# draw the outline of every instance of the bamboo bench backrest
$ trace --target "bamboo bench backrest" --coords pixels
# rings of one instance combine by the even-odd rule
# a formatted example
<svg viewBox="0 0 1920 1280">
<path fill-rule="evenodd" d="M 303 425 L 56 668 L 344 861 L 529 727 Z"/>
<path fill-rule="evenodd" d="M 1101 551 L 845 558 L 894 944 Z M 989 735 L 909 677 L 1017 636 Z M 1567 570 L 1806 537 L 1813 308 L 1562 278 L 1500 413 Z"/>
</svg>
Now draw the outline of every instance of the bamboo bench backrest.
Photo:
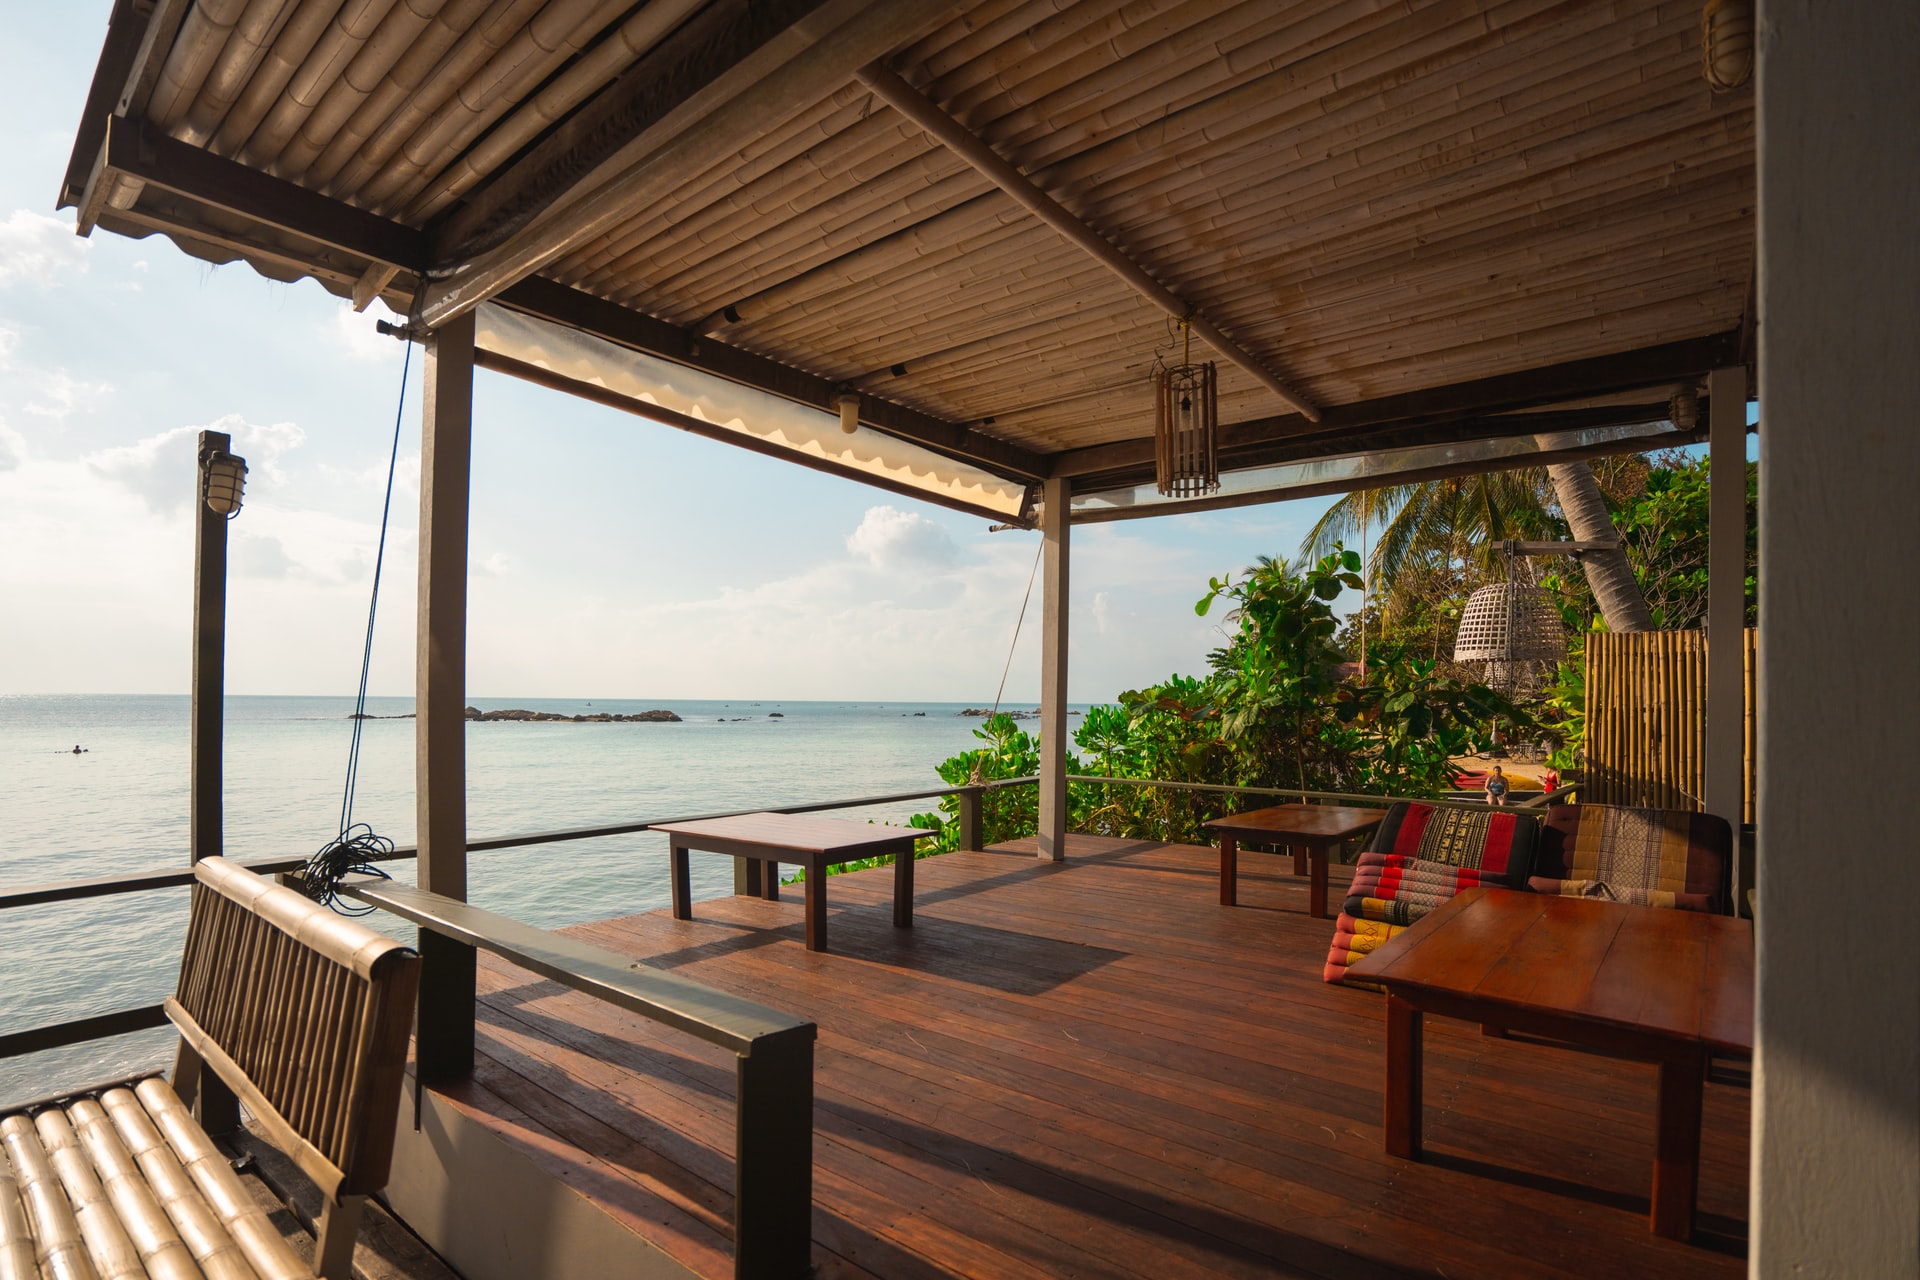
<svg viewBox="0 0 1920 1280">
<path fill-rule="evenodd" d="M 164 1003 L 192 1055 L 218 1075 L 282 1150 L 332 1199 L 376 1191 L 387 1181 L 420 961 L 413 950 L 218 857 L 196 863 L 190 920 L 177 993 Z M 190 1099 L 196 1080 L 182 1078 L 175 1087 Z"/>
</svg>

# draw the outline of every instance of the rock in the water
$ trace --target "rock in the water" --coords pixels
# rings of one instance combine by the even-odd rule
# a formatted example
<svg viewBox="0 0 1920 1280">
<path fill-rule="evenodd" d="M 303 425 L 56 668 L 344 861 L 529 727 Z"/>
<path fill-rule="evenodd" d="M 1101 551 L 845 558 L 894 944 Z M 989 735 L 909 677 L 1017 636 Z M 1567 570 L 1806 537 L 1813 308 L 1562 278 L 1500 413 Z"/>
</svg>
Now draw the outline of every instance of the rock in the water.
<svg viewBox="0 0 1920 1280">
<path fill-rule="evenodd" d="M 517 709 L 482 711 L 474 706 L 465 709 L 465 719 L 469 721 L 490 722 L 500 721 L 556 723 L 652 723 L 681 722 L 682 718 L 671 710 L 655 709 L 628 715 L 601 712 L 590 715 L 573 715 Z"/>
</svg>

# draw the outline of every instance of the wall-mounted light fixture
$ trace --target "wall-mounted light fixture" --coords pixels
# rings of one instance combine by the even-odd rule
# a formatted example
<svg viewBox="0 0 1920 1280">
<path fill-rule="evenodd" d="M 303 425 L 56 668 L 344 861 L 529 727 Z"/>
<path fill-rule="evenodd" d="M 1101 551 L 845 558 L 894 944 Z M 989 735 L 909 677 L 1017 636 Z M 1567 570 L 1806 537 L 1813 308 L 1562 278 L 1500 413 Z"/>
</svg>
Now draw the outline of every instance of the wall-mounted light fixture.
<svg viewBox="0 0 1920 1280">
<path fill-rule="evenodd" d="M 859 424 L 860 398 L 855 394 L 847 393 L 838 396 L 836 402 L 841 430 L 847 434 L 853 434 L 857 431 Z"/>
<path fill-rule="evenodd" d="M 241 510 L 248 467 L 244 458 L 219 449 L 207 449 L 201 455 L 201 497 L 214 514 L 231 519 Z"/>
</svg>

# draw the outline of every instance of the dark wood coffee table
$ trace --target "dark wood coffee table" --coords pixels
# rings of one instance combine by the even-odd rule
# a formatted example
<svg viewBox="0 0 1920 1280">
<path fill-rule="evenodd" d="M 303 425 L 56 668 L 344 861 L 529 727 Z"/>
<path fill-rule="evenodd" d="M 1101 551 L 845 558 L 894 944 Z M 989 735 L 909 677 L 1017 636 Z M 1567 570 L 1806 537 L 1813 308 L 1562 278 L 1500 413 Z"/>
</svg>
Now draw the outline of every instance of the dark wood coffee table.
<svg viewBox="0 0 1920 1280">
<path fill-rule="evenodd" d="M 1481 888 L 1462 893 L 1351 967 L 1347 977 L 1383 985 L 1387 995 L 1385 1132 L 1387 1152 L 1411 1160 L 1421 1156 L 1422 1018 L 1431 1013 L 1658 1063 L 1659 1077 L 1651 1227 L 1660 1236 L 1685 1240 L 1691 1233 L 1697 1189 L 1704 1079 L 1711 1052 L 1750 1056 L 1753 1043 L 1753 936 L 1751 923 L 1723 916 Z"/>
<path fill-rule="evenodd" d="M 649 829 L 670 835 L 672 911 L 676 919 L 692 919 L 689 850 L 718 852 L 762 864 L 761 893 L 767 900 L 778 900 L 780 863 L 805 867 L 805 933 L 807 950 L 827 950 L 826 886 L 828 866 L 878 856 L 895 856 L 893 924 L 904 929 L 911 926 L 915 842 L 933 832 L 808 815 L 757 813 L 731 817 L 654 825 Z"/>
<path fill-rule="evenodd" d="M 1309 871 L 1302 863 L 1310 860 L 1309 914 L 1319 919 L 1326 916 L 1328 855 L 1331 846 L 1363 835 L 1377 827 L 1386 814 L 1383 810 L 1297 803 L 1271 807 L 1212 820 L 1202 825 L 1218 839 L 1220 854 L 1220 903 L 1227 906 L 1237 905 L 1237 858 L 1239 841 L 1253 839 L 1292 847 L 1295 875 Z"/>
</svg>

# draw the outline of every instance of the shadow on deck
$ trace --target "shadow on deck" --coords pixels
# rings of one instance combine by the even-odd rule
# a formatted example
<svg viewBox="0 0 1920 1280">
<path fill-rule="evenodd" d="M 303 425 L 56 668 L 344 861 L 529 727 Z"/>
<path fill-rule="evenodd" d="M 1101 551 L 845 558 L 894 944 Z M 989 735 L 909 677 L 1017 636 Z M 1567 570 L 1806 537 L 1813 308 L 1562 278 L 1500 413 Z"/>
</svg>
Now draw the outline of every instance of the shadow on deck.
<svg viewBox="0 0 1920 1280">
<path fill-rule="evenodd" d="M 1219 907 L 1213 850 L 1072 836 L 1066 864 L 1038 864 L 1029 841 L 920 861 L 913 930 L 890 927 L 890 871 L 834 876 L 830 954 L 804 950 L 801 902 L 732 897 L 698 903 L 692 922 L 657 912 L 576 927 L 579 937 L 817 1022 L 814 1254 L 821 1277 L 1318 1275 L 1342 1277 L 1744 1275 L 1748 1094 L 1737 1086 L 1708 1084 L 1697 1239 L 1687 1246 L 1652 1237 L 1645 1220 L 1654 1136 L 1655 1068 L 1524 1042 L 1483 1038 L 1476 1028 L 1433 1019 L 1427 1037 L 1427 1161 L 1410 1165 L 1382 1150 L 1383 998 L 1319 979 L 1333 923 L 1306 917 L 1306 885 L 1278 855 L 1243 856 L 1239 909 Z M 734 1059 L 483 956 L 477 1075 L 454 1096 L 539 1165 L 700 1275 L 730 1276 Z"/>
</svg>

